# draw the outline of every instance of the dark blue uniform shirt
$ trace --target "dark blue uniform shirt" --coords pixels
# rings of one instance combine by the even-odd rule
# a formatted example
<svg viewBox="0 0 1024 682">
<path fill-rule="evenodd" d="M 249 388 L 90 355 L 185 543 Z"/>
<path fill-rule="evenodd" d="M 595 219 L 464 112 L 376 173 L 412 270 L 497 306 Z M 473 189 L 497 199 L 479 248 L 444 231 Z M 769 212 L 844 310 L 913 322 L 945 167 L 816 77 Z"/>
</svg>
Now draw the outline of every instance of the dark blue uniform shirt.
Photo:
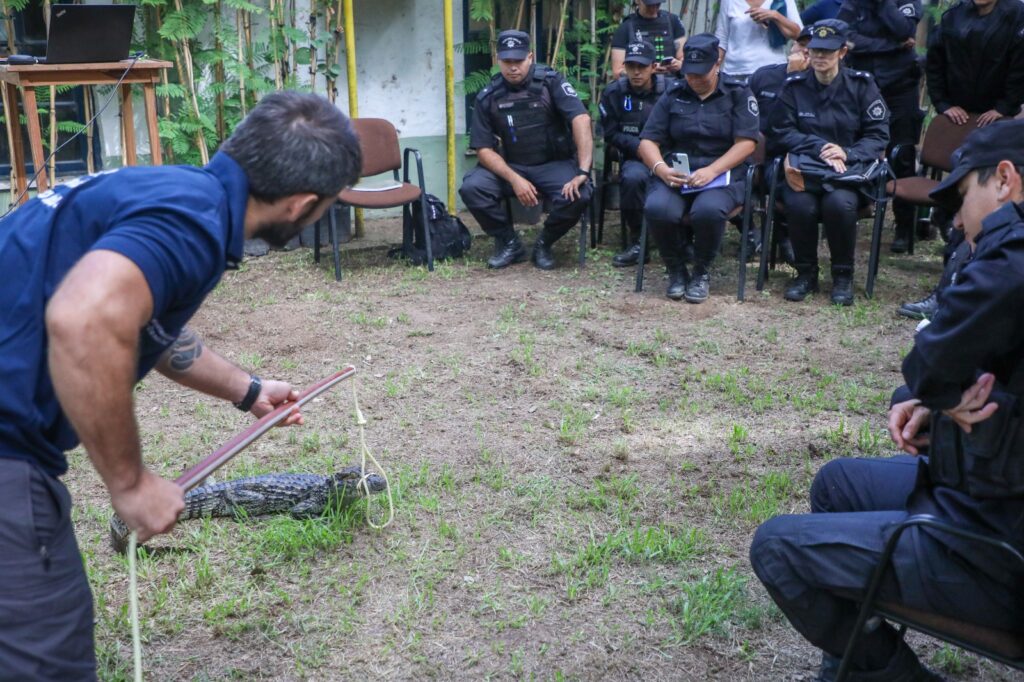
<svg viewBox="0 0 1024 682">
<path fill-rule="evenodd" d="M 852 68 L 869 72 L 874 76 L 879 88 L 887 91 L 891 87 L 916 83 L 919 76 L 915 50 L 905 45 L 908 38 L 913 38 L 922 12 L 920 0 L 845 0 L 836 18 L 848 23 L 850 27 L 849 40 L 855 43 L 846 60 Z"/>
<path fill-rule="evenodd" d="M 812 5 L 808 7 L 800 13 L 801 23 L 805 26 L 809 26 L 823 19 L 829 19 L 836 18 L 842 4 L 842 0 L 819 0 Z"/>
<path fill-rule="evenodd" d="M 941 23 L 934 28 L 929 39 L 926 64 L 928 93 L 937 111 L 941 113 L 953 106 L 960 106 L 969 112 L 980 113 L 994 109 L 1005 116 L 1014 117 L 1024 102 L 1024 3 L 1012 0 L 998 0 L 989 15 L 981 16 L 971 0 L 962 0 L 950 8 L 942 17 Z"/>
<path fill-rule="evenodd" d="M 638 92 L 633 89 L 626 77 L 622 77 L 610 83 L 602 93 L 599 108 L 605 142 L 617 148 L 625 160 L 637 159 L 637 151 L 640 141 L 640 133 L 656 103 L 665 90 L 667 78 L 661 74 L 655 74 L 652 79 L 651 88 L 645 92 Z"/>
<path fill-rule="evenodd" d="M 757 101 L 745 85 L 720 77 L 716 90 L 703 100 L 693 91 L 685 80 L 680 80 L 670 87 L 656 104 L 641 134 L 640 138 L 655 141 L 665 153 L 679 152 L 688 154 L 691 170 L 696 170 L 712 163 L 727 152 L 739 137 L 758 141 L 759 130 Z"/>
<path fill-rule="evenodd" d="M 779 102 L 770 119 L 770 133 L 775 142 L 788 152 L 818 157 L 823 146 L 828 143 L 841 145 L 847 153 L 847 162 L 870 162 L 880 158 L 889 140 L 888 126 L 889 112 L 870 74 L 841 67 L 838 76 L 828 85 L 821 84 L 811 70 L 790 74 L 784 83 Z"/>
<path fill-rule="evenodd" d="M 205 168 L 182 167 L 128 168 L 77 178 L 40 195 L 0 222 L 0 270 L 8 282 L 0 289 L 0 376 L 4 385 L 0 395 L 0 456 L 29 460 L 56 477 L 67 471 L 65 452 L 78 444 L 78 437 L 58 404 L 47 366 L 47 337 L 44 320 L 45 307 L 66 274 L 84 254 L 94 250 L 109 250 L 129 258 L 143 273 L 153 298 L 153 317 L 140 332 L 137 379 L 145 375 L 175 339 L 228 267 L 236 267 L 242 257 L 248 182 L 243 170 L 228 156 L 219 152 Z"/>
</svg>

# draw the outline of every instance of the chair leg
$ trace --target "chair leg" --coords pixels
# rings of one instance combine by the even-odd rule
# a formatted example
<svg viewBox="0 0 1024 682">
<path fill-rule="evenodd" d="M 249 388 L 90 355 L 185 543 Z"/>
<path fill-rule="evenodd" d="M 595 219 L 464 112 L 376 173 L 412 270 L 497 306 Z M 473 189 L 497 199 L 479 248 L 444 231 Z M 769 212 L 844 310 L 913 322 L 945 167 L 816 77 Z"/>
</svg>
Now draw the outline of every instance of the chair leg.
<svg viewBox="0 0 1024 682">
<path fill-rule="evenodd" d="M 773 259 L 775 248 L 775 239 L 773 234 L 774 218 L 774 200 L 770 198 L 763 217 L 762 228 L 762 251 L 759 266 L 756 287 L 757 291 L 762 291 L 767 280 L 769 271 L 770 259 Z"/>
<path fill-rule="evenodd" d="M 321 224 L 322 223 L 323 217 L 322 217 L 316 221 L 314 225 L 314 262 L 319 265 L 320 259 Z M 333 210 L 333 205 L 327 209 L 329 214 Z"/>
<path fill-rule="evenodd" d="M 333 210 L 328 214 L 328 220 L 330 239 L 332 244 L 334 264 L 336 282 L 340 282 L 342 278 L 341 271 L 339 238 L 336 219 Z M 344 210 L 348 211 L 347 205 Z"/>
<path fill-rule="evenodd" d="M 599 193 L 595 188 L 592 192 L 591 199 L 588 205 L 590 237 L 590 245 L 592 249 L 596 249 L 599 243 L 599 236 L 597 231 L 594 227 L 597 221 L 596 211 L 597 207 L 597 197 Z"/>
<path fill-rule="evenodd" d="M 638 293 L 642 292 L 643 288 L 645 265 L 647 250 L 648 227 L 646 218 L 644 217 L 641 222 L 640 245 L 640 257 L 638 261 L 636 274 L 635 287 L 635 292 Z"/>
<path fill-rule="evenodd" d="M 738 280 L 737 300 L 741 302 L 744 301 L 745 289 L 747 273 L 747 252 L 748 240 L 750 233 L 753 205 L 753 184 L 752 177 L 748 176 L 746 185 L 744 205 L 742 213 L 741 226 L 741 237 Z M 764 247 L 762 244 L 762 252 Z"/>
<path fill-rule="evenodd" d="M 589 217 L 589 205 L 581 214 L 580 227 L 579 243 L 578 266 L 581 270 L 585 267 Z"/>
<path fill-rule="evenodd" d="M 870 248 L 867 277 L 865 293 L 867 298 L 873 298 L 874 285 L 878 270 L 879 265 L 882 227 L 884 223 L 885 201 L 876 201 L 872 233 L 872 239 Z"/>
<path fill-rule="evenodd" d="M 421 221 L 424 234 L 424 241 L 426 250 L 428 270 L 430 272 L 434 272 L 434 263 L 431 236 L 429 230 L 427 215 L 428 208 L 425 194 L 421 193 L 420 199 L 421 217 Z M 410 224 L 411 222 L 411 211 L 410 209 Z"/>
<path fill-rule="evenodd" d="M 604 214 L 605 210 L 607 185 L 602 182 L 600 190 L 597 194 L 599 198 L 597 209 L 596 211 L 597 217 L 594 223 L 596 227 L 596 238 L 598 243 L 603 243 L 605 217 Z"/>
</svg>

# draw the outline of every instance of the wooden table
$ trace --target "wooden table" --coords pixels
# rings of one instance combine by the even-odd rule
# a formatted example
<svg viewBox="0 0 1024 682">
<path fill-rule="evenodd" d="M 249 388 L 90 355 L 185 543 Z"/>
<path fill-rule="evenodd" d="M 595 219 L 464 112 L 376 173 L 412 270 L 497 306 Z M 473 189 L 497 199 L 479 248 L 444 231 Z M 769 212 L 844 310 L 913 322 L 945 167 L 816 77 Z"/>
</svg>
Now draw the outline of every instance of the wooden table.
<svg viewBox="0 0 1024 682">
<path fill-rule="evenodd" d="M 119 62 L 64 64 L 0 65 L 0 81 L 3 85 L 3 105 L 10 133 L 11 147 L 11 161 L 18 193 L 23 204 L 27 199 L 28 180 L 25 170 L 25 159 L 18 113 L 19 87 L 23 102 L 33 163 L 36 172 L 37 188 L 40 193 L 47 190 L 48 184 L 41 130 L 34 87 L 74 85 L 105 85 L 117 83 L 131 62 L 127 60 Z M 147 125 L 153 164 L 160 165 L 162 160 L 157 121 L 155 86 L 160 80 L 160 72 L 171 67 L 171 62 L 155 60 L 137 60 L 121 81 L 120 90 L 120 108 L 126 161 L 130 165 L 137 163 L 133 113 L 131 95 L 131 84 L 142 84 L 143 88 Z"/>
</svg>

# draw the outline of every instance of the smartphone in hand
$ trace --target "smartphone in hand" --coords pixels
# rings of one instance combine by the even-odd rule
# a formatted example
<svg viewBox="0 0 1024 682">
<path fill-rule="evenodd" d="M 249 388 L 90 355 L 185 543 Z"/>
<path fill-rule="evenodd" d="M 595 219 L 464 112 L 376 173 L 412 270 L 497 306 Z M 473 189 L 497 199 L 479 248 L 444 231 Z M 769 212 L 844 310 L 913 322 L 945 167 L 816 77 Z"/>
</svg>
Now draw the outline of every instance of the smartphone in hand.
<svg viewBox="0 0 1024 682">
<path fill-rule="evenodd" d="M 675 172 L 685 175 L 690 175 L 691 172 L 687 153 L 673 153 L 670 157 L 672 167 Z"/>
</svg>

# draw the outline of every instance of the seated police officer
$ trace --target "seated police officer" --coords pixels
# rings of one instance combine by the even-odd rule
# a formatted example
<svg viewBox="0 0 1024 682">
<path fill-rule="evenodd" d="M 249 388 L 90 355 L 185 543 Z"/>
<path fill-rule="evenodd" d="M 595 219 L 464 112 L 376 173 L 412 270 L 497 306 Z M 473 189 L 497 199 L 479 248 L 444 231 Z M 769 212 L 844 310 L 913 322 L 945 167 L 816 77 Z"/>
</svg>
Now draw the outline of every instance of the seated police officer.
<svg viewBox="0 0 1024 682">
<path fill-rule="evenodd" d="M 639 240 L 646 188 L 650 173 L 637 156 L 641 132 L 656 102 L 666 89 L 667 79 L 665 75 L 655 73 L 655 50 L 650 42 L 635 42 L 628 45 L 625 58 L 626 75 L 609 84 L 602 93 L 600 108 L 605 143 L 617 150 L 620 156 L 620 209 L 630 235 L 630 246 L 623 252 L 613 257 L 612 265 L 620 267 L 638 264 L 640 252 Z"/>
<path fill-rule="evenodd" d="M 654 60 L 656 73 L 677 75 L 681 67 L 682 49 L 685 42 L 685 30 L 679 17 L 671 13 L 660 9 L 661 0 L 636 0 L 636 11 L 625 18 L 613 35 L 611 45 L 611 67 L 610 74 L 613 79 L 621 77 L 625 74 L 625 61 L 628 45 L 635 42 L 648 42 L 653 45 L 655 54 Z"/>
<path fill-rule="evenodd" d="M 870 74 L 842 67 L 841 62 L 847 51 L 847 26 L 842 20 L 821 20 L 812 26 L 809 44 L 811 70 L 788 76 L 770 123 L 770 135 L 787 151 L 787 184 L 783 189 L 783 198 L 796 260 L 797 275 L 787 287 L 783 297 L 791 301 L 801 301 L 818 289 L 818 223 L 824 224 L 832 260 L 832 303 L 851 306 L 853 300 L 852 282 L 858 208 L 867 199 L 855 186 L 832 184 L 800 187 L 797 182 L 790 182 L 791 172 L 822 168 L 837 175 L 846 174 L 848 165 L 872 163 L 883 155 L 888 139 L 888 110 Z"/>
<path fill-rule="evenodd" d="M 589 179 L 592 156 L 591 121 L 573 87 L 555 71 L 545 66 L 534 63 L 527 33 L 511 30 L 500 32 L 497 53 L 501 72 L 476 96 L 470 144 L 477 151 L 479 165 L 465 175 L 459 192 L 465 204 L 484 231 L 495 239 L 495 251 L 487 266 L 501 268 L 525 259 L 525 250 L 503 206 L 503 198 L 514 195 L 525 207 L 535 206 L 546 197 L 551 200 L 551 209 L 534 246 L 532 260 L 538 268 L 549 270 L 555 267 L 551 246 L 577 223 L 591 196 Z M 495 148 L 500 141 L 502 154 Z"/>
<path fill-rule="evenodd" d="M 785 64 L 771 64 L 757 69 L 751 76 L 748 82 L 748 86 L 758 102 L 759 114 L 759 128 L 766 141 L 766 154 L 769 159 L 785 155 L 786 150 L 780 147 L 776 139 L 770 135 L 769 122 L 776 106 L 785 78 L 790 74 L 805 71 L 809 66 L 809 53 L 807 47 L 810 37 L 810 25 L 804 25 L 797 39 L 790 44 L 790 51 Z M 783 214 L 776 223 L 779 245 L 783 261 L 790 265 L 794 263 L 793 247 L 788 235 L 788 227 Z M 761 193 L 767 193 L 767 185 L 760 188 Z"/>
<path fill-rule="evenodd" d="M 916 145 L 920 136 L 924 114 L 919 105 L 920 68 L 918 64 L 914 38 L 921 13 L 921 0 L 845 0 L 836 19 L 847 22 L 849 29 L 848 39 L 854 43 L 847 58 L 849 67 L 872 74 L 886 104 L 890 111 L 888 155 L 893 172 L 898 179 L 916 174 Z M 909 231 L 915 227 L 917 207 L 895 198 L 893 204 L 895 234 L 891 247 L 893 253 L 904 253 L 908 250 Z M 894 154 L 898 146 L 900 154 Z"/>
<path fill-rule="evenodd" d="M 819 470 L 810 492 L 811 514 L 774 517 L 757 529 L 750 552 L 753 569 L 794 627 L 824 653 L 820 680 L 833 680 L 860 609 L 855 595 L 862 594 L 893 528 L 912 514 L 927 513 L 966 529 L 997 536 L 1019 547 L 1024 543 L 1024 427 L 1017 409 L 1024 394 L 1024 215 L 1021 173 L 1024 169 L 1024 121 L 999 123 L 972 133 L 960 151 L 954 171 L 932 195 L 940 203 L 961 204 L 956 220 L 975 249 L 972 259 L 944 294 L 943 305 L 931 323 L 917 334 L 913 349 L 902 364 L 910 398 L 892 406 L 889 415 L 889 433 L 900 448 L 916 456 L 927 446 L 929 456 L 834 460 Z M 1022 615 L 1021 577 L 1003 552 L 917 526 L 902 533 L 878 599 L 1006 631 L 1019 631 Z M 927 672 L 896 630 L 884 621 L 862 636 L 852 658 L 851 682 L 874 680 L 890 682 L 939 679 Z"/>
<path fill-rule="evenodd" d="M 676 300 L 683 298 L 692 303 L 701 303 L 709 296 L 710 268 L 720 247 L 728 214 L 743 202 L 746 176 L 741 167 L 755 149 L 758 136 L 758 104 L 746 86 L 720 77 L 719 41 L 712 33 L 694 35 L 687 43 L 682 71 L 685 77 L 670 88 L 658 101 L 641 134 L 638 156 L 656 177 L 650 181 L 644 213 L 670 276 L 666 296 Z M 690 277 L 684 262 L 685 243 L 684 216 L 688 216 L 694 244 L 694 271 Z M 675 168 L 663 157 L 663 150 L 676 162 L 685 153 L 690 173 Z"/>
</svg>

